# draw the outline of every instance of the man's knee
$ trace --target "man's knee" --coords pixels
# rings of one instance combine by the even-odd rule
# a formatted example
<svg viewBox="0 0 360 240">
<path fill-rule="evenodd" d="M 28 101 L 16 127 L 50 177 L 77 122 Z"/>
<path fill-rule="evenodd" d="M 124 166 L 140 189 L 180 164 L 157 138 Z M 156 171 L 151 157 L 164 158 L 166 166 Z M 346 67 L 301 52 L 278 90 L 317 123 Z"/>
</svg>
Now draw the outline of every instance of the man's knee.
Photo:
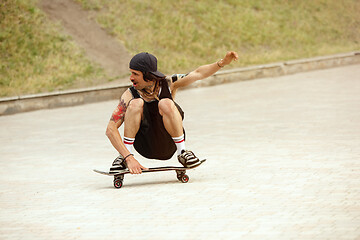
<svg viewBox="0 0 360 240">
<path fill-rule="evenodd" d="M 128 112 L 133 113 L 142 113 L 144 104 L 144 101 L 143 100 L 139 98 L 140 99 L 135 99 L 131 100 L 129 104 L 127 110 L 127 114 Z"/>
<path fill-rule="evenodd" d="M 160 100 L 158 105 L 160 114 L 162 115 L 167 114 L 172 114 L 176 112 L 174 111 L 177 111 L 176 107 L 173 101 L 170 99 L 165 98 Z"/>
</svg>

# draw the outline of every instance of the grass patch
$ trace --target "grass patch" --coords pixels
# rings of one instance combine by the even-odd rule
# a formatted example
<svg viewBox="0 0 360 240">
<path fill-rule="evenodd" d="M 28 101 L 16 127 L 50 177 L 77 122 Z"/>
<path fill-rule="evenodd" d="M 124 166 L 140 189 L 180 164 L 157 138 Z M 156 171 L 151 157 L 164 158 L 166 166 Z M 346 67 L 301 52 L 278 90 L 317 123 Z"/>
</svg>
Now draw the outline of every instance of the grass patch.
<svg viewBox="0 0 360 240">
<path fill-rule="evenodd" d="M 46 17 L 36 6 L 37 1 L 31 0 L 2 0 L 0 4 L 0 97 L 43 92 L 66 89 L 71 87 L 89 85 L 97 81 L 106 77 L 102 69 L 86 59 L 83 52 L 68 36 L 61 34 L 61 27 L 50 23 Z"/>
<path fill-rule="evenodd" d="M 132 54 L 142 51 L 147 51 L 155 54 L 159 60 L 159 69 L 165 73 L 186 72 L 199 65 L 212 62 L 222 57 L 227 50 L 237 50 L 241 59 L 231 67 L 238 67 L 352 51 L 360 49 L 360 0 L 316 0 L 310 1 L 294 0 L 290 1 L 270 0 L 189 0 L 175 1 L 161 0 L 151 1 L 129 0 L 120 1 L 96 0 L 76 0 L 86 9 L 97 12 L 97 21 L 111 34 L 123 43 Z M 61 26 L 51 23 L 37 6 L 37 0 L 0 0 L 0 97 L 67 89 L 79 86 L 88 86 L 109 80 L 103 69 L 88 60 L 81 49 L 67 36 L 61 33 Z"/>
<path fill-rule="evenodd" d="M 230 50 L 239 51 L 240 59 L 235 67 L 331 54 L 359 49 L 360 43 L 359 27 L 360 23 L 360 1 L 354 0 L 318 0 L 310 1 L 294 0 L 290 1 L 268 0 L 194 0 L 172 1 L 165 0 L 149 1 L 130 0 L 124 1 L 90 0 L 76 0 L 83 4 L 84 8 L 98 12 L 97 21 L 112 34 L 125 43 L 126 47 L 134 54 L 141 51 L 149 51 L 158 56 L 161 70 L 168 73 L 191 70 L 198 65 L 213 61 L 223 56 L 225 51 Z"/>
</svg>

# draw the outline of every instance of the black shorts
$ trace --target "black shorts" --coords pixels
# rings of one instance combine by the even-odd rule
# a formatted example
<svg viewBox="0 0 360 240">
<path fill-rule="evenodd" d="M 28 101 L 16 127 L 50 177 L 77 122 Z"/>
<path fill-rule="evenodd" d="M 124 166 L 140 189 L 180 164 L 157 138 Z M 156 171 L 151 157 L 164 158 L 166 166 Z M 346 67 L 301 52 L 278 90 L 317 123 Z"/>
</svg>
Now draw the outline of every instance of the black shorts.
<svg viewBox="0 0 360 240">
<path fill-rule="evenodd" d="M 143 114 L 143 118 L 141 122 L 140 128 L 138 132 L 135 137 L 134 146 L 137 152 L 143 156 L 150 159 L 167 160 L 173 156 L 177 149 L 175 144 L 172 138 L 165 128 L 163 122 L 162 117 L 159 112 L 158 106 L 159 102 L 158 101 L 148 102 L 144 101 Z M 182 119 L 184 119 L 184 113 L 178 104 L 174 102 L 181 115 Z"/>
</svg>

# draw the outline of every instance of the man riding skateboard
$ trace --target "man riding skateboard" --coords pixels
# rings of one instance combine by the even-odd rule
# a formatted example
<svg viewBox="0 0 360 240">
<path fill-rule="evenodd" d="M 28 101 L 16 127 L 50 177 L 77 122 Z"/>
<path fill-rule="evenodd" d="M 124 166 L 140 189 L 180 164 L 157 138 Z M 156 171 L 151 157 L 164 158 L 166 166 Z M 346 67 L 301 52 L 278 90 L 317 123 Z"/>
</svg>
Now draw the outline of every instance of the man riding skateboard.
<svg viewBox="0 0 360 240">
<path fill-rule="evenodd" d="M 201 66 L 186 75 L 180 74 L 175 74 L 170 77 L 167 77 L 157 69 L 157 59 L 152 54 L 145 52 L 134 55 L 129 64 L 130 72 L 131 73 L 130 80 L 134 85 L 124 92 L 121 97 L 118 105 L 112 114 L 111 118 L 107 126 L 106 134 L 114 148 L 121 154 L 114 160 L 109 172 L 112 173 L 128 168 L 131 174 L 139 174 L 147 168 L 141 165 L 135 158 L 133 154 L 133 147 L 144 157 L 152 159 L 166 160 L 171 158 L 176 151 L 179 162 L 185 167 L 191 167 L 201 163 L 192 151 L 187 150 L 185 146 L 185 133 L 182 122 L 184 117 L 184 113 L 178 104 L 173 100 L 177 90 L 180 88 L 185 87 L 196 81 L 209 77 L 225 66 L 238 59 L 238 54 L 235 52 L 227 52 L 224 58 L 214 63 Z M 124 122 L 124 136 L 122 138 L 118 129 Z"/>
</svg>

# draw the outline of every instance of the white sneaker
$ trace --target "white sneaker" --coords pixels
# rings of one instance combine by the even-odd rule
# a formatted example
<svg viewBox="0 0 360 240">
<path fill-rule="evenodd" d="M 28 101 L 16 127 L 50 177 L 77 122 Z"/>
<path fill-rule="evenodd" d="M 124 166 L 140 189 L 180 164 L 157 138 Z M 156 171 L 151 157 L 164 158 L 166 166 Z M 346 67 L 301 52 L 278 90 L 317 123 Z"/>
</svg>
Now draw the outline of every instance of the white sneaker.
<svg viewBox="0 0 360 240">
<path fill-rule="evenodd" d="M 126 164 L 122 156 L 120 154 L 113 162 L 111 167 L 109 173 L 116 173 L 127 168 Z"/>
<path fill-rule="evenodd" d="M 178 160 L 184 167 L 189 168 L 194 166 L 200 163 L 200 161 L 195 155 L 192 151 L 185 150 L 184 149 L 180 155 L 178 155 Z"/>
</svg>

